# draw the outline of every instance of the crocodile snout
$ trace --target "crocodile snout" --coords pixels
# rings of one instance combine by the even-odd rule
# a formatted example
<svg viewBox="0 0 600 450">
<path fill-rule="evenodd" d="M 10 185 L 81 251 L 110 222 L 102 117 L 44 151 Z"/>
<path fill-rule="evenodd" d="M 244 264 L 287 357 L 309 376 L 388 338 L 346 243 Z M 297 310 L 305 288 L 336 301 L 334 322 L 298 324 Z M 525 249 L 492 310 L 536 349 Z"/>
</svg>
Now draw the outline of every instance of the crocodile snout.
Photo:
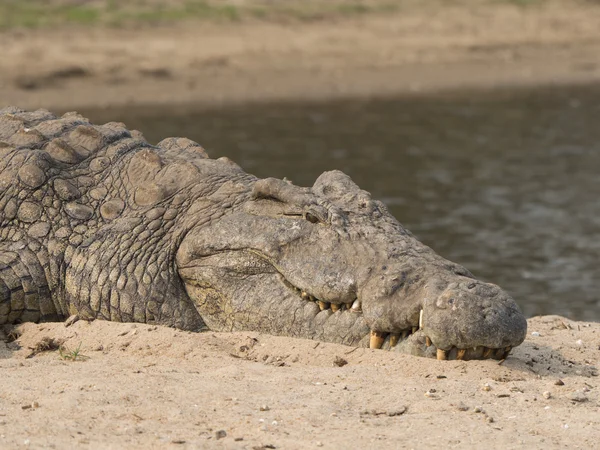
<svg viewBox="0 0 600 450">
<path fill-rule="evenodd" d="M 370 343 L 372 348 L 394 349 L 404 352 L 441 359 L 463 359 L 504 358 L 512 348 L 518 345 L 525 339 L 527 323 L 514 300 L 504 291 L 496 285 L 479 281 L 469 277 L 449 272 L 441 272 L 436 276 L 414 272 L 388 270 L 380 273 L 367 284 L 367 289 L 363 289 L 363 310 L 371 331 Z"/>
<path fill-rule="evenodd" d="M 513 299 L 504 291 L 496 285 L 468 279 L 462 282 L 452 283 L 434 300 L 425 302 L 423 306 L 423 331 L 438 349 L 448 350 L 454 347 L 461 349 L 481 347 L 497 349 L 517 346 L 524 340 L 527 328 L 526 320 Z"/>
</svg>

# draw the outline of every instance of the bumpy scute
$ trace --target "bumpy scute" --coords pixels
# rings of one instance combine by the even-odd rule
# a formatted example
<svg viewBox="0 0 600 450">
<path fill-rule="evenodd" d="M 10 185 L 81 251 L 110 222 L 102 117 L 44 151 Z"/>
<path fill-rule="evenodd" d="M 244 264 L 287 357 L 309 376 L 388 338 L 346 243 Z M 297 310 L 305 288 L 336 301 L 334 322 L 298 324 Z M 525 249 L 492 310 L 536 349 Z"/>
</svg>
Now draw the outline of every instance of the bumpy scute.
<svg viewBox="0 0 600 450">
<path fill-rule="evenodd" d="M 522 342 L 527 325 L 513 300 L 496 286 L 476 281 L 467 270 L 442 258 L 420 243 L 391 216 L 383 204 L 358 188 L 347 175 L 335 170 L 321 175 L 310 189 L 273 178 L 258 180 L 227 158 L 210 159 L 200 145 L 186 138 L 168 138 L 152 147 L 139 132 L 129 131 L 119 122 L 96 126 L 74 112 L 58 117 L 43 109 L 32 113 L 11 107 L 0 110 L 0 322 L 60 320 L 75 314 L 82 318 L 159 323 L 186 329 L 251 330 L 382 348 L 396 348 L 411 353 L 449 358 L 504 357 L 509 348 Z"/>
<path fill-rule="evenodd" d="M 28 112 L 11 107 L 0 110 L 0 207 L 1 230 L 0 249 L 7 266 L 0 279 L 6 291 L 1 300 L 0 322 L 12 322 L 20 320 L 48 320 L 67 316 L 72 313 L 111 320 L 145 320 L 150 317 L 159 322 L 195 329 L 202 327 L 202 321 L 187 302 L 168 259 L 168 250 L 163 256 L 155 255 L 153 246 L 141 245 L 145 240 L 165 249 L 170 245 L 169 223 L 164 223 L 153 212 L 151 220 L 143 215 L 148 208 L 163 202 L 190 182 L 198 172 L 176 161 L 163 162 L 155 150 L 136 133 L 136 138 L 122 124 L 114 122 L 101 126 L 92 125 L 76 112 L 57 117 L 47 111 Z M 33 296 L 37 305 L 24 306 L 21 292 L 30 292 L 23 287 L 36 270 L 49 281 L 35 284 L 49 287 Z M 182 147 L 189 147 L 203 158 L 201 147 L 186 141 L 176 141 Z M 23 260 L 22 248 L 31 246 L 40 250 L 27 253 L 27 264 Z M 148 296 L 152 311 L 139 299 Z M 176 170 L 184 168 L 182 178 L 175 177 Z M 88 254 L 92 244 L 95 251 L 93 255 Z M 164 300 L 169 293 L 174 301 Z M 169 214 L 171 223 L 177 215 Z M 20 269 L 19 275 L 14 274 L 16 268 Z M 163 166 L 168 170 L 159 174 Z"/>
</svg>

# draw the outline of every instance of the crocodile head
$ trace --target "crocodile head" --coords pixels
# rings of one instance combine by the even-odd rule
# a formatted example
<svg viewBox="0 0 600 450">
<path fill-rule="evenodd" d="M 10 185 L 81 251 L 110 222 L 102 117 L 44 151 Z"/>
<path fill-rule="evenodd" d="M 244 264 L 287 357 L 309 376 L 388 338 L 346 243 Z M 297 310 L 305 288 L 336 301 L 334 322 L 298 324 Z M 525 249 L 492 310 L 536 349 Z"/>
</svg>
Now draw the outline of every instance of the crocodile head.
<svg viewBox="0 0 600 450">
<path fill-rule="evenodd" d="M 182 241 L 177 254 L 178 269 L 187 291 L 208 327 L 214 330 L 253 330 L 273 334 L 310 338 L 351 345 L 368 346 L 445 359 L 503 358 L 510 349 L 524 341 L 527 324 L 516 303 L 497 286 L 476 280 L 465 268 L 442 258 L 418 241 L 393 218 L 382 203 L 372 200 L 368 193 L 359 189 L 346 174 L 334 171 L 322 174 L 311 188 L 301 188 L 284 181 L 271 178 L 257 181 L 244 200 L 221 218 L 192 228 Z"/>
</svg>

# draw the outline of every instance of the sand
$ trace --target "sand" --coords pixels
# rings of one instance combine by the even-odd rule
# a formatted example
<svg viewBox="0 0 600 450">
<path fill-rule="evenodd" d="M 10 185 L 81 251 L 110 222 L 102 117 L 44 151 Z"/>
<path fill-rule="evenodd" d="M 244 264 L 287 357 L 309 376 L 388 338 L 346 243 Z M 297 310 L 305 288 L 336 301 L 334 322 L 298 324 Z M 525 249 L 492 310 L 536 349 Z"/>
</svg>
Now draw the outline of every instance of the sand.
<svg viewBox="0 0 600 450">
<path fill-rule="evenodd" d="M 80 321 L 67 328 L 63 323 L 23 324 L 6 333 L 16 341 L 2 345 L 0 365 L 4 380 L 0 388 L 0 448 L 209 448 L 244 449 L 280 448 L 291 449 L 332 448 L 591 448 L 596 447 L 600 422 L 598 363 L 600 339 L 600 323 L 573 322 L 558 316 L 530 318 L 527 340 L 504 361 L 439 361 L 382 351 L 251 333 L 190 333 L 152 325 Z"/>
<path fill-rule="evenodd" d="M 223 448 L 227 449 L 382 448 L 596 448 L 600 426 L 598 366 L 600 355 L 600 325 L 549 316 L 530 319 L 527 340 L 504 361 L 438 361 L 381 351 L 250 333 L 189 333 L 151 325 L 96 322 L 24 324 L 5 331 L 6 344 L 0 344 L 3 381 L 0 387 L 0 448 Z M 371 15 L 324 21 L 279 23 L 254 21 L 232 24 L 193 23 L 133 29 L 98 29 L 14 30 L 0 35 L 0 103 L 55 110 L 118 108 L 134 105 L 220 105 L 258 101 L 427 94 L 458 89 L 491 89 L 504 86 L 592 83 L 600 78 L 600 7 L 591 3 L 551 2 L 528 8 L 496 2 L 493 7 L 474 2 L 472 6 L 421 7 L 390 15 Z"/>
</svg>

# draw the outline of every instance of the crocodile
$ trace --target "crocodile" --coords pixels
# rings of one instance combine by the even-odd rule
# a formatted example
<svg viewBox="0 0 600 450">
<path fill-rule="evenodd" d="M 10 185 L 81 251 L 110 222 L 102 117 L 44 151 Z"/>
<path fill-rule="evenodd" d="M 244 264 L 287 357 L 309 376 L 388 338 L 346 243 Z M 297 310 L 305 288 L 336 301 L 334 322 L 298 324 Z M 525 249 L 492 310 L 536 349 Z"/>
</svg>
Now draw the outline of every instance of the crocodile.
<svg viewBox="0 0 600 450">
<path fill-rule="evenodd" d="M 527 323 L 514 300 L 498 286 L 478 280 L 465 268 L 442 257 L 420 242 L 393 217 L 384 206 L 340 171 L 328 171 L 319 176 L 312 187 L 299 187 L 284 179 L 260 179 L 245 172 L 228 158 L 210 159 L 200 144 L 185 138 L 166 138 L 155 146 L 118 121 L 96 126 L 75 112 L 57 116 L 45 110 L 28 112 L 14 107 L 0 109 L 0 324 L 84 319 L 161 324 L 185 330 L 250 331 L 388 350 L 441 359 L 502 359 L 525 339 Z"/>
</svg>

